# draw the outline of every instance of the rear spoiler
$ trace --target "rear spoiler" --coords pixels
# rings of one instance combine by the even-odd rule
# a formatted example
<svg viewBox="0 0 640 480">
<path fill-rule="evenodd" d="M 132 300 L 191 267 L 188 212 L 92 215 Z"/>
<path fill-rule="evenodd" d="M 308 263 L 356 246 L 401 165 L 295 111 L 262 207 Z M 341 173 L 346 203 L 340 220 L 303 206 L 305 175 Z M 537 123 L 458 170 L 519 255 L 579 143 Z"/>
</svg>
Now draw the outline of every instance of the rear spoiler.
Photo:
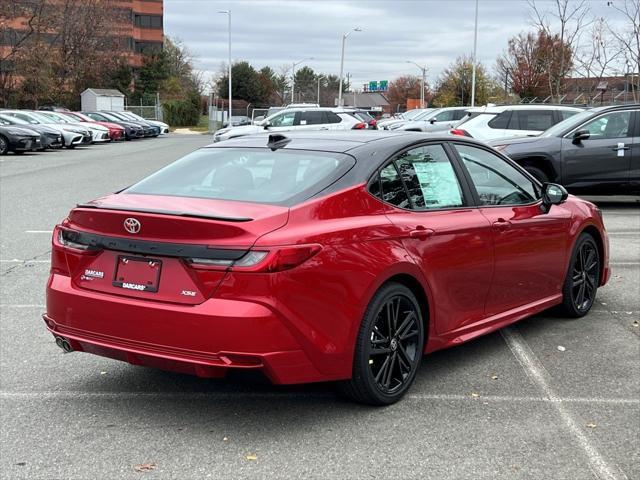
<svg viewBox="0 0 640 480">
<path fill-rule="evenodd" d="M 185 212 L 179 211 L 154 209 L 136 208 L 120 206 L 101 206 L 93 204 L 77 204 L 76 207 L 81 208 L 97 209 L 104 210 L 125 211 L 155 214 L 207 219 L 232 222 L 245 222 L 252 221 L 252 218 L 244 217 L 228 217 L 217 215 L 211 215 L 200 213 Z"/>
</svg>

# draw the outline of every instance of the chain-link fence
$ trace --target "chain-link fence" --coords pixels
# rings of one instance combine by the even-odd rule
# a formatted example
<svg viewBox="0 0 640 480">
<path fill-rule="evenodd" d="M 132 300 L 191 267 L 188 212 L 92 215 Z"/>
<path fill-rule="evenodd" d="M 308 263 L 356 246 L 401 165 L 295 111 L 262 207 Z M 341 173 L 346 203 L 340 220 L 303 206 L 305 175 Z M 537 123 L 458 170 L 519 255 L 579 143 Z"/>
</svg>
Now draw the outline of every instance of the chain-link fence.
<svg viewBox="0 0 640 480">
<path fill-rule="evenodd" d="M 144 94 L 140 99 L 132 103 L 129 98 L 126 99 L 125 110 L 129 111 L 146 119 L 161 121 L 163 120 L 163 112 L 159 94 Z"/>
</svg>

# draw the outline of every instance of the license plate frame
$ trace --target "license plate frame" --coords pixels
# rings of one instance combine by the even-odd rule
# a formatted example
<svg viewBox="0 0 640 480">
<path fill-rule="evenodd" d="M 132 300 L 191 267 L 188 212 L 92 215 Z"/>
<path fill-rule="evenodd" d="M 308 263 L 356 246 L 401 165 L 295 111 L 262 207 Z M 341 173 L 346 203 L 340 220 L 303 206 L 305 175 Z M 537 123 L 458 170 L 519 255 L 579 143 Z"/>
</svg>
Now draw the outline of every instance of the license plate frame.
<svg viewBox="0 0 640 480">
<path fill-rule="evenodd" d="M 114 277 L 112 283 L 113 286 L 127 290 L 154 293 L 158 292 L 162 268 L 162 260 L 136 256 L 119 255 L 116 259 L 116 263 L 114 271 Z M 151 275 L 148 279 L 134 281 L 130 278 L 129 282 L 125 277 L 126 273 L 121 271 L 122 266 L 126 270 L 128 265 L 129 269 L 134 266 L 140 267 L 139 263 L 144 263 L 154 270 L 155 276 Z M 135 262 L 130 265 L 129 262 Z M 133 274 L 130 271 L 129 275 Z"/>
</svg>

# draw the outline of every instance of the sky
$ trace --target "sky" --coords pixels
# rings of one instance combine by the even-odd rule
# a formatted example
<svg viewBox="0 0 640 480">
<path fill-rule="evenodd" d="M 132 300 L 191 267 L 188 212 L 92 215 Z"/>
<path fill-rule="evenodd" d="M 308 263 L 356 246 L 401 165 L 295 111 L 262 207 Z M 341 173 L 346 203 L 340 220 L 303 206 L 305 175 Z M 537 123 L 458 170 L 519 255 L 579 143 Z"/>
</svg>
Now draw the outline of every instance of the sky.
<svg viewBox="0 0 640 480">
<path fill-rule="evenodd" d="M 195 68 L 203 72 L 205 80 L 220 71 L 228 58 L 228 17 L 219 10 L 231 10 L 232 61 L 246 60 L 258 69 L 268 64 L 278 73 L 295 62 L 313 57 L 298 66 L 308 65 L 317 72 L 339 75 L 342 35 L 358 27 L 362 32 L 352 32 L 347 39 L 344 72 L 351 75 L 352 85 L 357 88 L 373 80 L 391 80 L 403 74 L 421 75 L 419 68 L 406 62 L 411 61 L 427 66 L 427 80 L 433 85 L 443 70 L 460 55 L 471 55 L 473 51 L 475 0 L 164 0 L 164 35 L 180 38 L 193 54 Z M 479 0 L 477 59 L 491 69 L 498 55 L 506 49 L 508 39 L 523 31 L 532 30 L 530 10 L 525 0 Z M 589 0 L 593 14 L 618 22 L 620 16 L 603 0 Z M 541 9 L 551 8 L 554 4 L 546 0 L 537 0 Z"/>
</svg>

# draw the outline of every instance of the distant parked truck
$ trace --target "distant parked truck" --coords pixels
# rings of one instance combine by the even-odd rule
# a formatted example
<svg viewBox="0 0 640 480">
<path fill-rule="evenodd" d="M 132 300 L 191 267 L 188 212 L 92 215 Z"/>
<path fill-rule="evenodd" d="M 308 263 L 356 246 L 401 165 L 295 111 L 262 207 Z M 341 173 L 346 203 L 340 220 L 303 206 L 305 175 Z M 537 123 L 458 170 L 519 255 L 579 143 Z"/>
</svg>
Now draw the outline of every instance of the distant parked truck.
<svg viewBox="0 0 640 480">
<path fill-rule="evenodd" d="M 87 88 L 81 95 L 81 111 L 124 111 L 125 107 L 124 101 L 125 97 L 120 91 L 113 89 L 101 89 Z"/>
</svg>

